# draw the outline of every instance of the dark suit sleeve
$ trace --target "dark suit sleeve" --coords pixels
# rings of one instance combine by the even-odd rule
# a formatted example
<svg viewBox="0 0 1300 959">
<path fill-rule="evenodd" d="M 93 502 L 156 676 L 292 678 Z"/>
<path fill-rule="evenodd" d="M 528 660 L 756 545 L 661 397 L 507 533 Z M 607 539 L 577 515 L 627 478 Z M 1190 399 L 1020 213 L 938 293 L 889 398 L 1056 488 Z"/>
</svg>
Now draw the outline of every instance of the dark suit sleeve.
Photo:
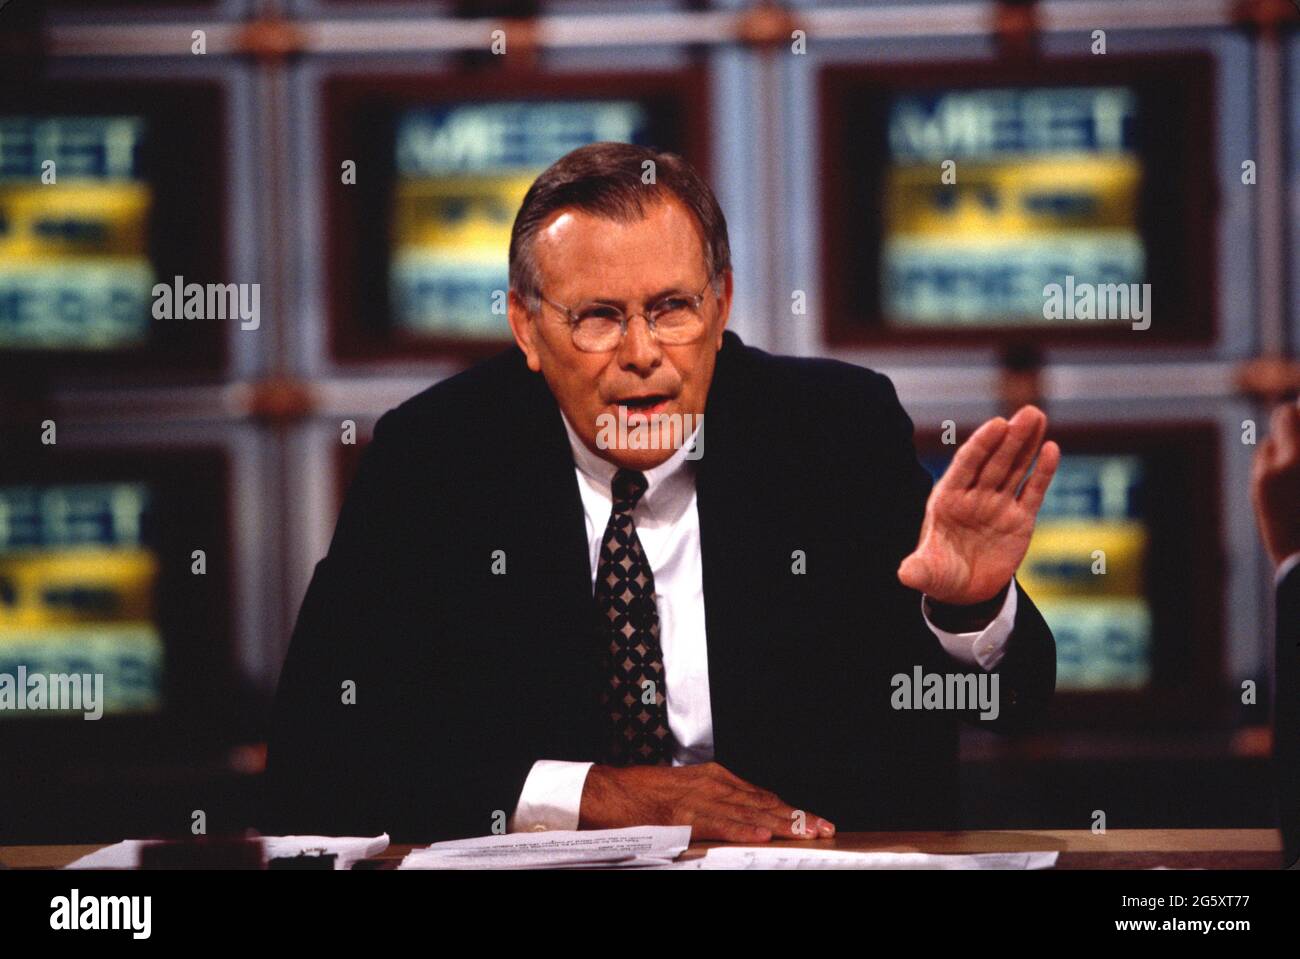
<svg viewBox="0 0 1300 959">
<path fill-rule="evenodd" d="M 1274 765 L 1279 809 L 1279 821 L 1284 847 L 1285 865 L 1289 867 L 1300 858 L 1300 566 L 1295 566 L 1277 587 L 1277 631 L 1275 653 Z"/>
<path fill-rule="evenodd" d="M 1024 730 L 1034 725 L 1047 708 L 1055 689 L 1056 667 L 1055 643 L 1050 628 L 1028 595 L 1017 581 L 1017 612 L 1004 657 L 994 671 L 999 677 L 999 716 L 992 720 L 981 720 L 972 715 L 969 720 L 980 728 L 1006 733 Z M 897 459 L 891 474 L 902 477 L 895 505 L 897 517 L 894 550 L 899 562 L 915 548 L 933 480 L 916 455 L 912 421 L 900 403 L 891 381 L 877 373 L 875 383 L 877 407 L 884 409 L 888 425 L 885 444 Z M 935 645 L 938 641 L 923 620 L 920 593 L 909 589 L 908 593 L 921 629 L 925 630 Z M 945 652 L 944 657 L 950 663 L 954 662 Z"/>
<path fill-rule="evenodd" d="M 268 753 L 266 826 L 274 833 L 349 835 L 390 833 L 394 839 L 423 840 L 490 833 L 496 810 L 511 813 L 531 763 L 493 750 L 463 732 L 465 703 L 473 694 L 455 684 L 455 656 L 447 656 L 437 622 L 439 566 L 456 552 L 446 543 L 412 541 L 428 534 L 412 534 L 408 517 L 412 509 L 437 510 L 436 479 L 410 467 L 410 432 L 393 410 L 381 418 L 346 497 L 327 556 L 316 567 L 298 617 L 276 695 Z M 435 593 L 425 606 L 409 601 L 418 594 L 402 586 L 416 577 Z M 442 529 L 436 517 L 416 529 Z"/>
<path fill-rule="evenodd" d="M 978 720 L 976 725 L 1004 733 L 1016 732 L 1031 728 L 1047 709 L 1055 689 L 1056 659 L 1054 638 L 1048 625 L 1030 598 L 1017 581 L 1017 610 L 1013 629 L 1007 641 L 1005 656 L 994 671 L 999 677 L 1000 714 L 995 720 Z"/>
</svg>

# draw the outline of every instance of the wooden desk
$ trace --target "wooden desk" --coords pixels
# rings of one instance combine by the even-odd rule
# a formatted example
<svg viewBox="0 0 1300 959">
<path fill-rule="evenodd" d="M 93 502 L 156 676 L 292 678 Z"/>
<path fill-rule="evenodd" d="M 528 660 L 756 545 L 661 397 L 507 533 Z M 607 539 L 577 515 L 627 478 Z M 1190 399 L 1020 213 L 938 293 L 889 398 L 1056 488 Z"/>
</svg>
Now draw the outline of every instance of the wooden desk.
<svg viewBox="0 0 1300 959">
<path fill-rule="evenodd" d="M 1282 865 L 1279 833 L 1273 829 L 1112 830 L 1101 836 L 1086 830 L 1027 830 L 948 832 L 845 833 L 831 840 L 818 840 L 798 844 L 810 848 L 904 852 L 959 853 L 1027 851 L 1059 851 L 1058 869 L 1145 869 L 1153 867 L 1223 869 L 1278 869 Z M 55 869 L 101 847 L 101 845 L 0 846 L 0 865 L 11 868 Z M 415 846 L 397 843 L 375 859 L 377 868 L 393 868 Z M 682 858 L 694 858 L 719 842 L 693 843 Z"/>
</svg>

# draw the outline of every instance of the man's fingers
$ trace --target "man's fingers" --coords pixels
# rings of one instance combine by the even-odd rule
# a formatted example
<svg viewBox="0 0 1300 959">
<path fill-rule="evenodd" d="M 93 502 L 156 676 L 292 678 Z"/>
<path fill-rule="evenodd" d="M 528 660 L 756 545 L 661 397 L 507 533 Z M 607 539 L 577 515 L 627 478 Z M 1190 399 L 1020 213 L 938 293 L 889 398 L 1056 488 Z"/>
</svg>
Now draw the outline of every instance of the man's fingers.
<svg viewBox="0 0 1300 959">
<path fill-rule="evenodd" d="M 775 833 L 790 838 L 808 839 L 831 838 L 835 833 L 835 828 L 833 824 L 823 818 L 805 810 L 790 810 L 788 828 L 787 833 Z"/>
<path fill-rule="evenodd" d="M 1274 409 L 1270 422 L 1270 438 L 1274 440 L 1275 446 L 1273 463 L 1286 463 L 1295 462 L 1300 456 L 1300 410 L 1293 403 L 1285 403 Z"/>
<path fill-rule="evenodd" d="M 1277 459 L 1276 443 L 1274 437 L 1271 435 L 1266 437 L 1259 444 L 1252 462 L 1252 481 L 1257 486 L 1262 481 L 1265 475 L 1271 471 Z"/>
<path fill-rule="evenodd" d="M 950 484 L 958 490 L 965 490 L 973 486 L 985 463 L 1004 439 L 1009 428 L 1006 420 L 1000 416 L 983 423 L 958 449 L 951 464 L 940 482 L 944 484 Z"/>
<path fill-rule="evenodd" d="M 1060 458 L 1060 447 L 1052 440 L 1043 444 L 1033 472 L 1025 483 L 1019 498 L 1020 503 L 1032 513 L 1036 514 L 1059 464 Z"/>
<path fill-rule="evenodd" d="M 775 795 L 751 783 L 736 775 L 720 764 L 710 763 L 706 768 L 718 781 L 723 782 L 749 792 L 766 794 L 775 797 Z"/>
<path fill-rule="evenodd" d="M 714 839 L 733 842 L 766 842 L 773 838 L 826 838 L 834 835 L 834 826 L 820 817 L 794 809 L 769 790 L 755 786 L 719 764 L 711 763 L 698 768 L 709 778 L 698 783 L 685 803 L 694 808 L 688 817 L 691 821 L 693 839 Z"/>
<path fill-rule="evenodd" d="M 713 763 L 715 780 L 726 791 L 719 796 L 719 800 L 745 806 L 753 806 L 763 809 L 782 807 L 788 808 L 782 799 L 774 793 L 750 783 L 721 766 Z"/>
<path fill-rule="evenodd" d="M 1006 434 L 1001 442 L 988 458 L 975 481 L 975 485 L 983 489 L 1002 490 L 1012 475 L 1013 467 L 1020 457 L 1027 444 L 1045 425 L 1045 416 L 1035 406 L 1021 407 L 1008 423 Z"/>
<path fill-rule="evenodd" d="M 751 784 L 719 764 L 710 764 L 709 771 L 719 784 L 726 787 L 728 791 L 716 799 L 723 808 L 722 817 L 771 831 L 772 836 L 787 838 L 819 838 L 834 835 L 834 826 L 820 817 L 793 808 L 774 793 Z"/>
<path fill-rule="evenodd" d="M 775 810 L 759 808 L 743 802 L 724 801 L 720 803 L 718 808 L 719 814 L 738 822 L 752 826 L 769 830 L 772 835 L 788 835 L 792 818 L 778 811 L 787 807 L 775 807 Z"/>
<path fill-rule="evenodd" d="M 783 813 L 791 808 L 777 795 L 768 791 L 759 789 L 754 791 L 736 789 L 728 795 L 718 798 L 722 801 L 769 812 L 776 811 Z"/>
<path fill-rule="evenodd" d="M 829 836 L 834 828 L 816 815 L 783 804 L 774 809 L 761 809 L 740 805 L 729 805 L 725 812 L 726 816 L 737 821 L 768 829 L 774 838 L 788 838 L 809 839 L 822 838 L 824 833 Z M 824 824 L 828 829 L 822 830 Z"/>
<path fill-rule="evenodd" d="M 1040 450 L 1047 428 L 1047 417 L 1041 414 L 1031 417 L 1032 429 L 1017 453 L 1006 476 L 998 486 L 999 491 L 1010 490 L 1013 495 L 1018 491 Z M 1029 407 L 1037 412 L 1036 408 Z"/>
<path fill-rule="evenodd" d="M 767 791 L 758 789 L 745 789 L 730 783 L 718 782 L 704 795 L 706 800 L 766 810 L 785 807 L 785 803 L 776 795 Z"/>
<path fill-rule="evenodd" d="M 734 794 L 742 798 L 742 804 L 755 806 L 757 808 L 767 810 L 787 808 L 787 804 L 776 795 L 765 790 L 758 790 L 757 792 L 739 791 Z"/>
<path fill-rule="evenodd" d="M 693 841 L 710 839 L 732 842 L 768 842 L 772 837 L 771 830 L 748 823 L 734 820 L 720 814 L 708 814 L 698 817 L 691 825 L 691 837 Z"/>
<path fill-rule="evenodd" d="M 816 835 L 818 817 L 796 810 L 784 803 L 775 807 L 761 808 L 742 805 L 732 805 L 727 811 L 727 815 L 739 821 L 751 823 L 757 826 L 770 829 L 774 836 L 787 838 L 796 837 L 802 838 L 810 832 L 813 839 Z"/>
</svg>

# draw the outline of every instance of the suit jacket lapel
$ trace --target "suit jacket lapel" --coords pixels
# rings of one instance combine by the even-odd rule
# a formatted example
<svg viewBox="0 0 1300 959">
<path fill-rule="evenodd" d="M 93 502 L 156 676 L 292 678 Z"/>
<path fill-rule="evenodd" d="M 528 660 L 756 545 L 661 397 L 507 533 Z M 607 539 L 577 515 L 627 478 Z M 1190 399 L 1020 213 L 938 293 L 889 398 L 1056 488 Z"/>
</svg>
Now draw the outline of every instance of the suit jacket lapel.
<svg viewBox="0 0 1300 959">
<path fill-rule="evenodd" d="M 705 411 L 705 444 L 696 470 L 697 496 L 700 527 L 711 706 L 716 760 L 725 763 L 739 739 L 744 738 L 737 727 L 743 722 L 749 661 L 743 655 L 743 630 L 738 613 L 753 600 L 754 584 L 746 578 L 744 558 L 749 554 L 754 515 L 752 502 L 746 495 L 743 430 L 738 423 L 744 404 L 738 394 L 743 383 L 743 345 L 736 335 L 728 332 L 718 357 Z"/>
<path fill-rule="evenodd" d="M 517 514 L 512 539 L 525 555 L 548 557 L 522 589 L 530 611 L 530 626 L 548 649 L 538 665 L 547 683 L 564 692 L 563 701 L 553 700 L 552 720 L 562 724 L 565 718 L 576 724 L 562 740 L 585 739 L 589 746 L 569 756 L 556 755 L 548 758 L 583 758 L 600 743 L 598 697 L 602 648 L 597 611 L 593 600 L 585 516 L 577 482 L 572 454 L 557 404 L 542 377 L 528 370 L 520 353 L 512 408 L 519 413 L 508 433 L 516 444 L 511 488 L 521 491 L 513 495 L 511 507 Z"/>
</svg>

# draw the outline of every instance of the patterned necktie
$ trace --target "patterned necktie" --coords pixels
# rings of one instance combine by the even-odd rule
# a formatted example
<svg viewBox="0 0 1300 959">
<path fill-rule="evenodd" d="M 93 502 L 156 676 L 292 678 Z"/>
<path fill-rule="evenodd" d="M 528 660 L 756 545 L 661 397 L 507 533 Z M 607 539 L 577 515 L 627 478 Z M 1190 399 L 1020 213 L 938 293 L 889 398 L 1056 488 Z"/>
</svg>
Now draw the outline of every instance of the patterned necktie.
<svg viewBox="0 0 1300 959">
<path fill-rule="evenodd" d="M 659 620 L 654 598 L 655 586 L 652 572 L 633 523 L 632 512 L 649 485 L 644 475 L 637 471 L 620 469 L 612 481 L 613 507 L 601 546 L 594 593 L 598 608 L 607 624 L 609 681 L 600 698 L 611 723 L 608 760 L 615 765 L 671 763 L 673 739 L 668 723 Z"/>
</svg>

